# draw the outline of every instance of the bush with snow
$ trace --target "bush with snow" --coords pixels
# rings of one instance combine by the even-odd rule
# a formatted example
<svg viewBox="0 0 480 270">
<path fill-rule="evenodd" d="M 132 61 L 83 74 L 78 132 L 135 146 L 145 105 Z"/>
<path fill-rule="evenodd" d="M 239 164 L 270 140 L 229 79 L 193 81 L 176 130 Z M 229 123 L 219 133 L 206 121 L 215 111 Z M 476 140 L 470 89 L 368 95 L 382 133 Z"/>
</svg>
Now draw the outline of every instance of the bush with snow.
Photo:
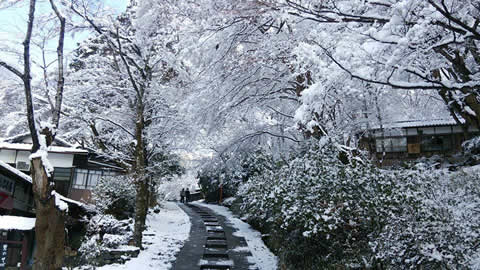
<svg viewBox="0 0 480 270">
<path fill-rule="evenodd" d="M 270 243 L 287 269 L 322 269 L 330 267 L 366 268 L 382 266 L 393 269 L 415 268 L 420 266 L 424 269 L 475 269 L 474 264 L 478 259 L 479 250 L 480 220 L 480 192 L 479 175 L 476 171 L 460 172 L 450 172 L 419 165 L 415 169 L 381 170 L 366 161 L 355 151 L 334 143 L 325 141 L 305 148 L 300 154 L 296 154 L 284 164 L 272 162 L 270 167 L 251 177 L 241 185 L 237 195 L 240 199 L 242 215 L 246 216 L 251 223 L 271 234 Z"/>
<path fill-rule="evenodd" d="M 133 223 L 132 219 L 122 220 L 117 220 L 114 216 L 106 214 L 107 215 L 100 214 L 91 218 L 88 226 L 87 231 L 79 251 L 85 262 L 91 265 L 100 265 L 104 264 L 102 256 L 112 249 L 115 249 L 126 244 L 127 246 L 133 235 Z"/>
<path fill-rule="evenodd" d="M 272 156 L 262 149 L 258 149 L 251 152 L 246 152 L 233 155 L 225 161 L 220 161 L 210 164 L 201 171 L 199 172 L 198 176 L 200 185 L 204 194 L 207 194 L 207 201 L 218 201 L 219 197 L 218 191 L 221 184 L 223 189 L 222 194 L 223 198 L 234 196 L 238 191 L 239 186 L 255 175 L 260 174 L 269 169 L 274 164 Z"/>
<path fill-rule="evenodd" d="M 116 176 L 112 176 L 102 177 L 99 181 L 96 187 L 92 192 L 92 197 L 95 203 L 95 207 L 100 213 L 113 215 L 118 218 L 124 219 L 132 216 L 134 212 L 136 191 L 133 179 L 130 175 L 120 175 Z"/>
<path fill-rule="evenodd" d="M 396 187 L 393 179 L 382 174 L 374 167 L 364 162 L 340 145 L 328 143 L 323 145 L 310 147 L 278 168 L 253 177 L 241 187 L 239 194 L 243 202 L 241 207 L 246 215 L 255 223 L 265 221 L 274 232 L 280 256 L 286 264 L 298 269 L 309 269 L 309 267 L 320 266 L 326 267 L 338 264 L 349 265 L 364 265 L 365 260 L 369 265 L 374 257 L 368 245 L 370 234 L 384 222 L 385 211 L 378 205 L 394 205 L 405 198 L 398 196 L 378 196 L 378 194 L 388 194 Z M 340 157 L 350 156 L 350 162 L 344 163 Z"/>
<path fill-rule="evenodd" d="M 441 170 L 429 170 L 415 173 L 414 178 L 408 179 L 411 184 L 403 190 L 415 196 L 415 204 L 403 203 L 399 212 L 389 217 L 387 225 L 383 227 L 380 234 L 370 243 L 378 259 L 385 261 L 397 268 L 403 268 L 416 269 L 419 264 L 425 269 L 479 269 L 473 264 L 480 254 L 480 244 L 479 240 L 480 232 L 480 211 L 480 184 L 478 180 L 480 176 L 479 172 L 474 170 L 455 172 L 448 172 Z"/>
</svg>

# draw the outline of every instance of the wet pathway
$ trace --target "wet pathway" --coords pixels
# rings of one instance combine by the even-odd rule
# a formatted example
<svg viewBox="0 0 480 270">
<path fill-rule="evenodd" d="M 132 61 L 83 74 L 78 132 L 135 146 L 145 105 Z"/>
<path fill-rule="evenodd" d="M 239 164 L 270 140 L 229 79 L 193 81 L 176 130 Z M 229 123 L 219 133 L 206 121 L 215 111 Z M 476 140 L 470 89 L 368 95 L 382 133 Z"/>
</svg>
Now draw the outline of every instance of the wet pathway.
<svg viewBox="0 0 480 270">
<path fill-rule="evenodd" d="M 179 204 L 182 209 L 188 214 L 192 225 L 189 238 L 177 256 L 177 259 L 172 269 L 177 270 L 194 270 L 198 269 L 207 270 L 217 270 L 221 269 L 234 270 L 243 270 L 258 269 L 253 265 L 251 254 L 244 238 L 235 236 L 233 234 L 235 230 L 226 224 L 223 216 L 216 215 L 213 211 L 207 208 L 191 204 L 187 205 Z"/>
</svg>

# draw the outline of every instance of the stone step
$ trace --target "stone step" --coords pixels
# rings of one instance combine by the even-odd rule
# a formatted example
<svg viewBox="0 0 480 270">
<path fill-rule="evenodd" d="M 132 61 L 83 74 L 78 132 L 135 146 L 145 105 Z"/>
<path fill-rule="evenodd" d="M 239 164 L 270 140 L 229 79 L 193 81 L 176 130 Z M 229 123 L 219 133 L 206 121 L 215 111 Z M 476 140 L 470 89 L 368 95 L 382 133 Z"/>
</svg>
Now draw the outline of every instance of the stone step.
<svg viewBox="0 0 480 270">
<path fill-rule="evenodd" d="M 226 239 L 225 235 L 210 235 L 208 236 L 207 237 L 207 241 L 210 240 L 226 240 Z"/>
<path fill-rule="evenodd" d="M 205 247 L 204 251 L 207 252 L 220 252 L 227 253 L 228 249 L 226 248 L 214 248 L 205 246 Z"/>
<path fill-rule="evenodd" d="M 224 228 L 220 229 L 207 229 L 207 232 L 210 233 L 224 233 L 226 232 L 222 229 Z"/>
<path fill-rule="evenodd" d="M 221 226 L 219 222 L 218 221 L 214 222 L 208 222 L 204 221 L 205 225 L 208 226 Z"/>
<path fill-rule="evenodd" d="M 204 259 L 215 258 L 224 258 L 228 259 L 229 257 L 229 255 L 224 251 L 217 252 L 209 251 L 205 250 L 203 257 Z"/>
<path fill-rule="evenodd" d="M 206 245 L 205 243 L 205 248 L 222 248 L 227 249 L 227 244 L 226 240 L 210 239 L 212 240 L 207 240 Z"/>
<path fill-rule="evenodd" d="M 229 270 L 234 269 L 230 266 L 222 265 L 210 265 L 206 264 L 208 265 L 201 265 L 200 269 L 203 270 Z"/>
<path fill-rule="evenodd" d="M 204 222 L 211 223 L 218 222 L 218 220 L 216 219 L 204 219 Z"/>
<path fill-rule="evenodd" d="M 219 231 L 217 232 L 207 232 L 207 237 L 210 236 L 225 236 L 225 232 L 223 231 Z"/>
<path fill-rule="evenodd" d="M 218 224 L 219 225 L 211 225 L 205 224 L 205 225 L 208 231 L 209 230 L 222 230 L 223 232 L 223 228 L 222 226 Z"/>
<path fill-rule="evenodd" d="M 210 258 L 208 259 L 204 259 L 200 260 L 200 269 L 233 269 L 233 261 L 231 260 L 227 260 L 224 258 Z"/>
</svg>

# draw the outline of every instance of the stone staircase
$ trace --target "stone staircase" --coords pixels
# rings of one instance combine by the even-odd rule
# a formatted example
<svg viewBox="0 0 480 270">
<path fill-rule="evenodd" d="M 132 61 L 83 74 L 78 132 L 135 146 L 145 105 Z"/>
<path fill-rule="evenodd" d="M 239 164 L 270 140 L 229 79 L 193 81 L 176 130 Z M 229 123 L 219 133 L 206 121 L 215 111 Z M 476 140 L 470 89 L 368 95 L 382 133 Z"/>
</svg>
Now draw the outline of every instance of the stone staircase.
<svg viewBox="0 0 480 270">
<path fill-rule="evenodd" d="M 254 263 L 252 255 L 244 237 L 239 236 L 234 233 L 238 230 L 234 226 L 227 221 L 226 218 L 220 215 L 217 216 L 213 211 L 206 207 L 196 203 L 190 203 L 188 204 L 179 204 L 183 211 L 189 215 L 191 223 L 191 229 L 189 239 L 185 242 L 184 246 L 177 255 L 177 259 L 173 264 L 172 270 L 196 270 L 200 269 L 207 270 L 258 270 Z"/>
<path fill-rule="evenodd" d="M 232 270 L 234 265 L 228 254 L 228 245 L 225 230 L 219 222 L 217 218 L 210 210 L 196 206 L 196 205 L 189 204 L 188 206 L 193 210 L 199 214 L 203 221 L 207 232 L 206 242 L 204 246 L 203 258 L 199 261 L 200 269 L 207 270 Z"/>
</svg>

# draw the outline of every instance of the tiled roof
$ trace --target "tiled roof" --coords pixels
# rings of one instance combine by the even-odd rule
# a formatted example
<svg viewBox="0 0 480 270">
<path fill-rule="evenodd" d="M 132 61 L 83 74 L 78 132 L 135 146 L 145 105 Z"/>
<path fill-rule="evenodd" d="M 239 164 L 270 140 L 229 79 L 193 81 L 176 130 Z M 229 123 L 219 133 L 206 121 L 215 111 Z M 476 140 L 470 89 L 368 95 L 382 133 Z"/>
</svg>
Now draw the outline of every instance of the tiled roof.
<svg viewBox="0 0 480 270">
<path fill-rule="evenodd" d="M 428 120 L 413 120 L 399 121 L 387 123 L 383 124 L 383 128 L 402 128 L 423 127 L 444 126 L 457 125 L 456 121 L 453 119 L 432 119 Z M 379 125 L 372 127 L 372 129 L 380 129 Z M 465 120 L 461 120 L 462 124 Z"/>
</svg>

